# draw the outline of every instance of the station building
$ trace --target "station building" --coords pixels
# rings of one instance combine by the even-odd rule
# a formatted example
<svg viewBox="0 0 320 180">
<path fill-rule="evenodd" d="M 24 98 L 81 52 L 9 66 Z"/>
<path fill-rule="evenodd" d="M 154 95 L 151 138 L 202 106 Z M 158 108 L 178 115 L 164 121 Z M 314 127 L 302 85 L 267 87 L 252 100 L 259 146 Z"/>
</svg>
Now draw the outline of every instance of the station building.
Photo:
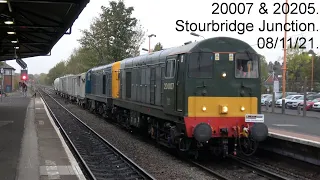
<svg viewBox="0 0 320 180">
<path fill-rule="evenodd" d="M 0 69 L 3 68 L 4 70 L 4 83 L 3 81 L 4 91 L 7 93 L 9 93 L 13 91 L 15 87 L 14 88 L 15 76 L 15 69 L 6 63 L 4 62 L 3 61 L 0 65 Z M 1 76 L 0 81 L 1 79 L 0 84 L 0 89 L 2 89 L 1 84 L 2 86 L 2 84 L 1 80 L 2 81 Z"/>
</svg>

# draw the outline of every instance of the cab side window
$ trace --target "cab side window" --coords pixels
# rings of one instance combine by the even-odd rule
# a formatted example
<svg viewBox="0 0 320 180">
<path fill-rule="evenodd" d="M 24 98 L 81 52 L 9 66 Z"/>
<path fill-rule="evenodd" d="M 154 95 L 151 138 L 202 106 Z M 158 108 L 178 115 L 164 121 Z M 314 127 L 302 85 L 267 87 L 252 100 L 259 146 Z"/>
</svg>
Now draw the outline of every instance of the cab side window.
<svg viewBox="0 0 320 180">
<path fill-rule="evenodd" d="M 166 64 L 165 77 L 169 78 L 173 78 L 175 76 L 176 66 L 176 59 L 167 59 Z"/>
</svg>

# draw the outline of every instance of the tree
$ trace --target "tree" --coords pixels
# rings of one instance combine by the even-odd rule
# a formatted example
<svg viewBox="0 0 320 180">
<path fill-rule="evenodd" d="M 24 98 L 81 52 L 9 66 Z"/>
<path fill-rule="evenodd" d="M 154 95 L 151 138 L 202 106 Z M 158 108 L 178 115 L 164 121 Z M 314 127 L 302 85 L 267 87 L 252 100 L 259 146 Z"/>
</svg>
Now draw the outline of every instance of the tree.
<svg viewBox="0 0 320 180">
<path fill-rule="evenodd" d="M 47 74 L 48 79 L 48 83 L 51 84 L 53 83 L 56 78 L 62 76 L 66 74 L 66 68 L 65 63 L 66 62 L 62 61 L 58 63 L 51 69 L 50 68 L 48 75 Z"/>
<path fill-rule="evenodd" d="M 74 50 L 73 52 L 66 62 L 66 70 L 65 68 L 66 73 L 71 74 L 77 74 L 82 73 L 86 71 L 95 66 L 99 65 L 99 60 L 98 55 L 95 50 L 82 47 L 79 48 Z"/>
<path fill-rule="evenodd" d="M 98 18 L 94 19 L 94 21 L 91 25 L 89 30 L 82 30 L 83 36 L 78 40 L 84 48 L 94 49 L 99 55 L 98 59 L 100 60 L 99 65 L 121 60 L 126 58 L 135 56 L 139 55 L 139 49 L 144 40 L 145 33 L 142 28 L 139 24 L 136 18 L 132 17 L 133 7 L 126 7 L 123 1 L 116 2 L 112 1 L 109 3 L 110 7 L 101 6 L 102 12 Z"/>
<path fill-rule="evenodd" d="M 159 41 L 155 46 L 153 50 L 153 52 L 159 51 L 163 49 L 163 47 L 161 43 Z"/>
<path fill-rule="evenodd" d="M 268 76 L 268 64 L 266 60 L 265 56 L 261 56 L 260 58 L 261 68 L 261 78 L 262 80 L 266 80 Z"/>
<path fill-rule="evenodd" d="M 288 88 L 294 91 L 300 91 L 303 84 L 304 79 L 306 78 L 310 80 L 311 78 L 311 59 L 306 52 L 298 48 L 288 48 L 287 51 L 287 68 L 288 78 L 287 76 L 288 84 Z"/>
</svg>

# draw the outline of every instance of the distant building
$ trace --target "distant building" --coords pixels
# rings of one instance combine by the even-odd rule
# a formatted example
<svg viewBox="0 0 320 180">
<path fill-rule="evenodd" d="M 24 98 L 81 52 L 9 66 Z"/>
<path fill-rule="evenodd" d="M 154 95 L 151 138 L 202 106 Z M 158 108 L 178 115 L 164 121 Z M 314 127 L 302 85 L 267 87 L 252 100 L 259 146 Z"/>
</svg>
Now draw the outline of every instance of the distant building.
<svg viewBox="0 0 320 180">
<path fill-rule="evenodd" d="M 12 92 L 12 91 L 14 88 L 14 83 L 15 69 L 6 63 L 4 62 L 3 61 L 1 66 L 0 64 L 0 69 L 3 68 L 4 70 L 4 81 L 3 83 L 4 87 L 4 91 L 8 93 L 8 92 Z M 2 90 L 1 84 L 2 85 L 0 81 L 0 86 Z"/>
<path fill-rule="evenodd" d="M 279 82 L 278 88 L 282 87 L 281 86 L 280 78 L 278 77 L 273 73 L 269 73 L 269 74 L 268 78 L 263 82 L 265 83 L 263 83 L 266 88 L 270 89 L 270 88 L 274 89 L 274 82 L 277 81 Z M 280 88 L 279 90 L 281 91 Z"/>
</svg>

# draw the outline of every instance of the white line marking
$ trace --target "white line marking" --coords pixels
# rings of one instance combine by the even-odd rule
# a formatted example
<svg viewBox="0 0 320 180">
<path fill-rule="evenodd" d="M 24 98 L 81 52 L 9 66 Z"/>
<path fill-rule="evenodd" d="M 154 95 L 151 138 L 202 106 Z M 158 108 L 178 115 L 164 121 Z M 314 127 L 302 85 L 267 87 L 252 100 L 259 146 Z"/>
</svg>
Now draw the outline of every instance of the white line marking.
<svg viewBox="0 0 320 180">
<path fill-rule="evenodd" d="M 299 125 L 289 124 L 273 124 L 271 125 L 282 127 L 286 127 L 287 126 L 288 127 L 292 127 L 297 126 Z"/>
<path fill-rule="evenodd" d="M 269 130 L 269 135 L 274 136 L 278 136 L 288 138 L 297 140 L 302 141 L 303 141 L 314 144 L 320 145 L 320 142 L 315 141 L 302 138 L 294 137 L 295 136 L 290 136 L 286 135 L 273 132 L 270 132 Z"/>
<path fill-rule="evenodd" d="M 55 161 L 47 160 L 45 160 L 47 175 L 48 175 L 48 179 L 60 179 L 60 175 L 58 171 L 58 169 L 56 165 Z"/>
<path fill-rule="evenodd" d="M 74 157 L 70 150 L 66 144 L 60 132 L 54 122 L 54 121 L 50 115 L 48 110 L 42 98 L 40 98 L 40 99 L 44 106 L 44 108 L 50 121 L 56 132 L 64 148 L 69 160 L 74 171 L 79 180 L 86 180 L 85 175 L 84 177 L 83 173 Z"/>
</svg>

